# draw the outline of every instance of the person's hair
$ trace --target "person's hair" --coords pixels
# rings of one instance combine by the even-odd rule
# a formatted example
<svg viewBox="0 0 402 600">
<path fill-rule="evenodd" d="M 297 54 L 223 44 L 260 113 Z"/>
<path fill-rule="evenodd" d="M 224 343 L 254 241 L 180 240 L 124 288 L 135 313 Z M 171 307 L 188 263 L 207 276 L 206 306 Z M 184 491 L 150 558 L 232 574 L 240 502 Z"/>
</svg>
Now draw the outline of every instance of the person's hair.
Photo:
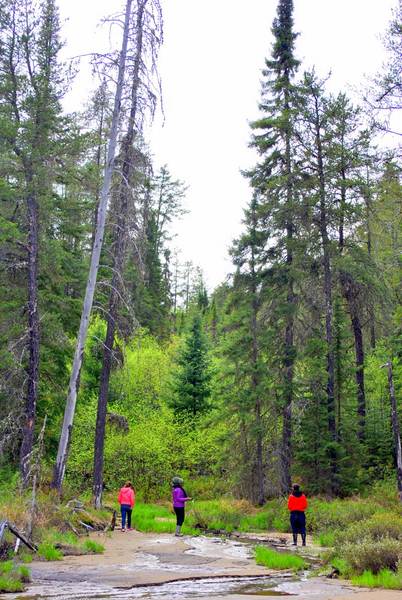
<svg viewBox="0 0 402 600">
<path fill-rule="evenodd" d="M 128 487 L 133 488 L 133 486 L 131 482 L 132 481 L 126 481 L 124 485 L 124 487 Z"/>
<path fill-rule="evenodd" d="M 299 492 L 300 490 L 300 485 L 298 484 L 293 484 L 292 489 L 294 490 L 292 491 Z"/>
</svg>

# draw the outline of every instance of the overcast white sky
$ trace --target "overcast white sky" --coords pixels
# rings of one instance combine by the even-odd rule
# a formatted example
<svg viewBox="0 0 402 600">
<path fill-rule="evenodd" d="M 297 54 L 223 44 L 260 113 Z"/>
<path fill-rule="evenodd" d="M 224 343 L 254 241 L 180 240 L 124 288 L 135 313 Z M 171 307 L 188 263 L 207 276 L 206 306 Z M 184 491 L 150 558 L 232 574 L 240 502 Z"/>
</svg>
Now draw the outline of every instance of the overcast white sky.
<svg viewBox="0 0 402 600">
<path fill-rule="evenodd" d="M 248 122 L 258 116 L 257 104 L 260 96 L 260 75 L 264 59 L 270 52 L 272 40 L 270 28 L 276 13 L 277 0 L 161 0 L 165 26 L 165 42 L 160 55 L 160 70 L 162 78 L 165 115 L 165 126 L 158 115 L 150 134 L 150 142 L 156 166 L 167 163 L 172 175 L 185 181 L 189 187 L 186 204 L 190 213 L 175 227 L 178 234 L 173 245 L 181 249 L 182 260 L 190 260 L 202 267 L 209 289 L 219 284 L 232 269 L 226 250 L 241 230 L 242 212 L 250 197 L 248 185 L 239 171 L 253 163 L 254 156 L 248 148 L 249 134 Z M 384 34 L 398 0 L 295 0 L 295 31 L 301 32 L 297 44 L 297 57 L 303 61 L 302 70 L 315 66 L 320 74 L 332 73 L 330 85 L 333 91 L 345 90 L 363 84 L 365 76 L 379 69 L 384 60 L 384 52 L 380 36 Z M 96 28 L 101 17 L 117 11 L 122 4 L 119 0 L 59 0 L 62 19 L 67 19 L 62 34 L 67 43 L 65 54 L 69 56 L 105 49 L 106 37 Z M 86 70 L 78 79 L 66 103 L 69 110 L 78 108 L 87 99 L 93 84 Z"/>
</svg>

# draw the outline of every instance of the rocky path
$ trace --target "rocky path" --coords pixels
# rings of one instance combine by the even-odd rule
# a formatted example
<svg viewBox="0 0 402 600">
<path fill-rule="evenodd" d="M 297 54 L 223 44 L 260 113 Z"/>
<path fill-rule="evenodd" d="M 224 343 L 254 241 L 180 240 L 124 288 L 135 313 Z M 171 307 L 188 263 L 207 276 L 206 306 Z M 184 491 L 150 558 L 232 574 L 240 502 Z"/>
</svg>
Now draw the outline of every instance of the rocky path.
<svg viewBox="0 0 402 600">
<path fill-rule="evenodd" d="M 33 582 L 26 593 L 1 595 L 1 599 L 37 600 L 46 598 L 60 600 L 136 599 L 195 600 L 205 598 L 209 600 L 253 600 L 264 597 L 280 598 L 285 596 L 310 600 L 402 600 L 402 592 L 361 592 L 339 582 L 321 578 L 293 577 L 290 573 L 278 574 L 256 565 L 251 554 L 251 545 L 238 540 L 226 540 L 201 536 L 178 538 L 168 535 L 145 534 L 133 531 L 124 533 L 117 531 L 108 536 L 98 535 L 95 539 L 105 545 L 105 554 L 66 557 L 61 562 L 32 562 L 31 567 Z M 286 537 L 278 543 L 286 544 Z"/>
</svg>

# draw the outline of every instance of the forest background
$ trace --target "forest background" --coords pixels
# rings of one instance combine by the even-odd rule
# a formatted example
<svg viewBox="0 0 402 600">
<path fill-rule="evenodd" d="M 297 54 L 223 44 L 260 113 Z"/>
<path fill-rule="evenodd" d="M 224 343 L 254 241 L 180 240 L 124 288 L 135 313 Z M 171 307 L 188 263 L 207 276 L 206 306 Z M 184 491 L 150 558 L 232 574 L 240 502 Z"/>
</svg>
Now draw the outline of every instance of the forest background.
<svg viewBox="0 0 402 600">
<path fill-rule="evenodd" d="M 235 269 L 212 293 L 207 292 L 202 271 L 173 252 L 174 223 L 183 214 L 186 186 L 166 165 L 155 172 L 144 132 L 161 93 L 156 61 L 162 40 L 162 12 L 158 0 L 131 1 L 121 104 L 114 102 L 117 71 L 122 66 L 122 52 L 98 53 L 92 57 L 100 85 L 83 111 L 65 115 L 60 105 L 77 67 L 59 60 L 62 42 L 57 4 L 54 0 L 2 0 L 0 3 L 0 477 L 8 488 L 18 483 L 27 489 L 39 472 L 43 484 L 77 493 L 91 491 L 100 507 L 104 490 L 114 490 L 130 478 L 145 501 L 168 497 L 171 475 L 180 474 L 190 483 L 192 494 L 207 499 L 227 494 L 261 504 L 286 492 L 295 477 L 311 495 L 350 496 L 388 478 L 402 492 L 397 403 L 401 401 L 401 198 L 400 157 L 390 141 L 390 149 L 378 146 L 378 131 L 392 136 L 390 116 L 401 108 L 401 7 L 397 8 L 385 37 L 388 61 L 356 107 L 344 92 L 334 96 L 314 71 L 306 72 L 293 51 L 298 25 L 294 26 L 292 0 L 280 0 L 262 76 L 262 91 L 257 117 L 251 124 L 251 143 L 259 157 L 245 174 L 251 190 L 241 235 L 232 243 L 231 255 Z M 71 388 L 72 365 L 92 251 L 98 245 L 100 202 L 105 195 L 104 172 L 113 167 L 110 194 L 107 194 L 106 228 L 81 375 Z M 73 426 L 65 422 L 66 441 L 61 468 L 55 470 L 70 379 L 70 390 L 79 392 Z M 107 155 L 116 122 L 116 151 L 111 162 Z M 389 374 L 393 376 L 394 411 L 390 402 Z M 116 25 L 121 21 L 116 16 L 107 22 Z"/>
</svg>

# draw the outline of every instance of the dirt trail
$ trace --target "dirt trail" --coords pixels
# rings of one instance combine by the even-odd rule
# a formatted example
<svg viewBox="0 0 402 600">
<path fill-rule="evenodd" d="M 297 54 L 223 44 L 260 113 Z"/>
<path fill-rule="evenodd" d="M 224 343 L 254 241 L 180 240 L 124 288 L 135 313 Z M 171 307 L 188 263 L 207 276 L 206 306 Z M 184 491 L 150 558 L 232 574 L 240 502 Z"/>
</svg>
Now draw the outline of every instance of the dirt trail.
<svg viewBox="0 0 402 600">
<path fill-rule="evenodd" d="M 286 595 L 310 600 L 402 600 L 402 592 L 360 592 L 341 583 L 320 578 L 294 580 L 291 574 L 278 574 L 256 565 L 251 555 L 250 546 L 235 540 L 223 540 L 219 538 L 195 537 L 176 538 L 170 535 L 163 535 L 116 531 L 108 536 L 101 534 L 92 537 L 105 546 L 105 554 L 65 557 L 61 562 L 32 562 L 31 567 L 33 582 L 25 594 L 0 595 L 1 599 L 32 599 L 53 598 L 58 600 L 93 599 L 165 598 L 166 600 L 207 598 L 213 600 L 226 598 L 230 600 L 254 600 L 268 595 L 273 598 Z M 284 534 L 283 543 L 287 541 Z"/>
</svg>

